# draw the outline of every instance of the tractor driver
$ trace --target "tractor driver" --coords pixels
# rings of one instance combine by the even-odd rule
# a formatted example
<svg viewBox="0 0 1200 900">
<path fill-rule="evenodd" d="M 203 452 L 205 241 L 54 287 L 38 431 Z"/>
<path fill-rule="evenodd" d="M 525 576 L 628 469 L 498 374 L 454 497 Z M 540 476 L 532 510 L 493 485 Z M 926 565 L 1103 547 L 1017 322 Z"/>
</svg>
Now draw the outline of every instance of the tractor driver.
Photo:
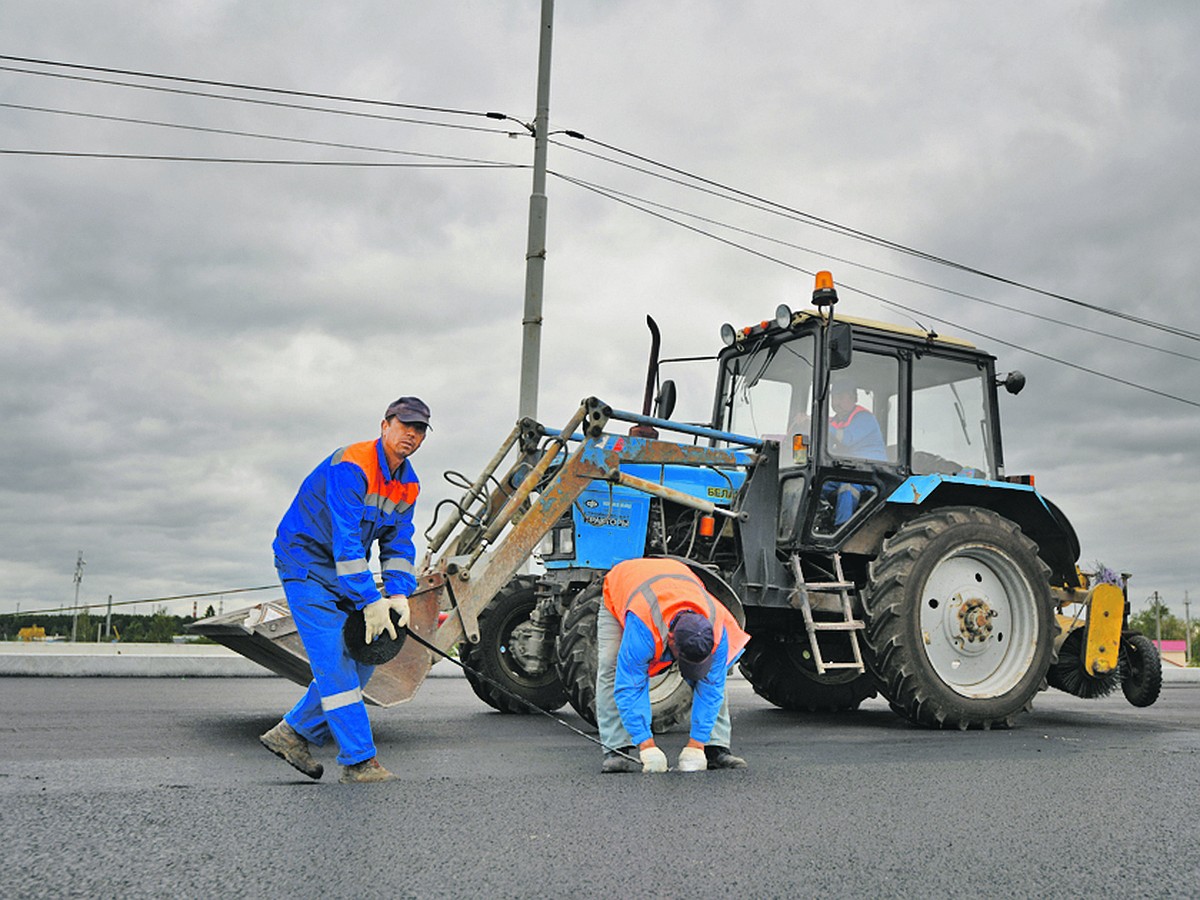
<svg viewBox="0 0 1200 900">
<path fill-rule="evenodd" d="M 881 429 L 875 416 L 858 402 L 858 388 L 845 378 L 834 382 L 830 397 L 831 415 L 829 425 L 829 446 L 831 455 L 870 460 L 887 460 L 887 453 Z M 828 482 L 824 490 L 826 495 L 833 494 L 834 514 L 833 524 L 836 528 L 849 520 L 860 501 L 864 486 L 851 482 Z"/>
</svg>

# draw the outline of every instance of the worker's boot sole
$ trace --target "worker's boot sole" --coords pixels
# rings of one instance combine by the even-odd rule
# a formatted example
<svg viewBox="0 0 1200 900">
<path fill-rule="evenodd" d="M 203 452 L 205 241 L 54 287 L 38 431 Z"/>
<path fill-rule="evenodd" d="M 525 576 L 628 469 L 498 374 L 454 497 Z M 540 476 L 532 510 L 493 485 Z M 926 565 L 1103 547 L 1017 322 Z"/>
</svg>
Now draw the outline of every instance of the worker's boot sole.
<svg viewBox="0 0 1200 900">
<path fill-rule="evenodd" d="M 264 747 L 296 769 L 314 780 L 319 780 L 323 775 L 324 767 L 312 757 L 306 740 L 297 733 L 284 721 L 280 721 L 276 726 L 258 738 Z"/>
</svg>

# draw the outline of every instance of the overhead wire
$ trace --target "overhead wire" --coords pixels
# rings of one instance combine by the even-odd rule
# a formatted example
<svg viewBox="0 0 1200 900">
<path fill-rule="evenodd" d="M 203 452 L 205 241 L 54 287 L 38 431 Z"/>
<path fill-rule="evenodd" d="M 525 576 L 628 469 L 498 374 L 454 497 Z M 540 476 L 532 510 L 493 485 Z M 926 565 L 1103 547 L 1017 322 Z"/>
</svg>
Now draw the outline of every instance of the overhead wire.
<svg viewBox="0 0 1200 900">
<path fill-rule="evenodd" d="M 47 72 L 0 65 L 0 71 L 6 71 L 80 82 L 122 87 L 145 91 L 228 101 L 238 103 L 336 115 L 340 116 L 496 134 L 508 137 L 527 137 L 526 130 L 516 131 L 508 129 L 422 119 L 356 110 L 250 97 L 135 83 L 55 72 Z M 484 114 L 490 119 L 511 119 L 511 117 L 498 113 Z"/>
<path fill-rule="evenodd" d="M 318 160 L 238 157 L 198 156 L 167 154 L 126 153 L 9 149 L 0 149 L 0 155 L 17 156 L 177 162 L 212 163 L 258 165 L 365 168 L 480 169 L 517 169 L 530 168 L 527 164 L 496 162 L 390 162 L 359 160 Z"/>
<path fill-rule="evenodd" d="M 15 612 L 2 612 L 0 616 L 23 616 L 65 613 L 96 608 L 118 607 L 134 605 L 163 603 L 261 591 L 281 588 L 277 584 L 238 588 L 231 589 L 117 601 L 110 604 L 106 601 L 99 602 Z"/>
<path fill-rule="evenodd" d="M 555 145 L 570 149 L 609 163 L 627 167 L 656 178 L 664 179 L 694 190 L 700 190 L 734 202 L 744 203 L 758 209 L 783 215 L 846 236 L 934 263 L 1085 308 L 1192 340 L 1200 340 L 1200 335 L 1186 330 L 1104 307 L 1001 276 L 862 231 L 773 201 L 617 146 L 587 137 L 578 131 L 566 130 L 561 132 L 573 138 L 593 144 L 613 153 L 630 158 L 681 177 L 677 178 L 666 176 L 659 172 L 556 141 Z M 108 117 L 95 114 L 9 104 L 0 104 L 13 108 L 22 108 L 94 118 L 107 118 L 111 120 L 228 134 L 272 140 L 280 140 L 378 152 L 391 152 L 443 160 L 437 164 L 417 163 L 376 163 L 352 161 L 268 160 L 228 157 L 213 157 L 143 154 L 109 154 L 54 151 L 0 150 L 5 155 L 62 156 L 85 158 L 98 158 L 250 164 L 383 167 L 487 167 L 528 168 L 523 165 L 434 154 L 419 154 L 413 151 L 398 151 L 332 142 L 325 142 L 256 133 L 182 125 L 121 117 Z M 425 111 L 520 121 L 504 114 L 398 102 L 374 100 L 333 94 L 277 88 L 233 82 L 170 75 L 133 70 L 68 63 L 58 61 L 6 55 L 0 54 L 0 59 L 30 64 L 193 84 L 199 84 L 313 99 L 413 109 Z M 712 239 L 720 241 L 773 262 L 812 275 L 808 270 L 738 243 L 657 213 L 628 199 L 634 195 L 627 195 L 558 173 L 552 173 L 579 186 L 628 205 L 645 213 L 655 215 L 679 227 L 687 228 Z M 1022 310 L 972 295 L 946 288 L 863 264 L 840 260 L 855 266 L 933 289 L 939 290 L 999 308 L 1017 312 L 1060 325 L 1069 324 L 1040 314 Z M 714 225 L 797 249 L 813 252 L 803 247 L 723 223 L 637 198 L 639 202 L 668 209 L 679 215 L 686 215 Z M 1061 360 L 1051 356 L 1028 351 L 1060 363 L 1143 390 L 1186 403 L 1192 403 L 1185 399 Z M 1071 325 L 1077 329 L 1127 343 L 1193 360 L 1198 358 L 1164 348 L 1124 338 L 1076 325 Z M 847 286 L 847 288 L 896 308 L 913 311 L 893 301 L 887 301 L 868 292 Z M 976 334 L 980 333 L 927 313 L 919 313 L 929 318 Z M 57 75 L 62 73 L 46 73 L 33 70 L 16 70 L 12 67 L 0 66 L 0 70 L 24 71 L 28 74 Z M 126 87 L 154 87 L 123 82 L 116 83 Z M 249 99 L 221 96 L 220 99 Z M 318 107 L 317 111 L 337 111 Z M 991 338 L 1007 346 L 1017 346 Z M 72 79 L 81 76 L 64 76 Z"/>
<path fill-rule="evenodd" d="M 989 334 L 963 325 L 957 322 L 889 300 L 871 292 L 840 281 L 840 288 L 867 297 L 915 316 L 922 316 L 928 319 L 983 338 L 994 343 L 1027 353 L 1054 363 L 1164 398 L 1200 408 L 1200 402 L 1192 400 L 1075 363 L 1001 339 Z M 814 277 L 816 272 L 804 267 L 673 218 L 663 213 L 639 205 L 621 196 L 609 193 L 605 190 L 573 178 L 555 172 L 556 177 L 667 222 L 784 267 Z"/>
<path fill-rule="evenodd" d="M 1197 362 L 1199 357 L 1164 347 L 1054 318 L 1043 314 L 1002 303 L 952 288 L 852 260 L 848 258 L 741 227 L 630 193 L 555 172 L 557 176 L 573 182 L 578 186 L 596 188 L 618 196 L 756 239 L 819 256 L 823 258 L 910 284 L 1003 310 L 1141 348 Z"/>
<path fill-rule="evenodd" d="M 467 162 L 507 167 L 512 166 L 528 167 L 524 164 L 512 164 L 504 161 L 455 156 L 348 143 L 295 137 L 289 136 L 145 119 L 5 102 L 0 102 L 0 108 L 6 108 L 128 124 L 134 124 L 204 133 L 248 138 L 340 149 L 346 149 L 460 162 Z"/>
<path fill-rule="evenodd" d="M 189 84 L 228 88 L 245 91 L 376 106 L 475 117 L 496 118 L 498 114 L 484 111 L 364 98 L 336 94 L 289 89 L 218 80 L 198 78 L 110 67 L 99 66 L 28 57 L 0 54 L 0 60 L 25 64 L 117 75 Z"/>
<path fill-rule="evenodd" d="M 1115 310 L 1059 293 L 1041 288 L 965 264 L 814 215 L 685 170 L 586 136 L 579 132 L 569 130 L 562 132 L 571 137 L 591 143 L 617 153 L 730 194 L 729 199 L 741 198 L 796 217 L 802 221 L 844 236 L 898 252 L 926 261 L 1093 311 L 1191 340 L 1200 341 L 1200 334 L 1168 324 L 1137 316 L 1122 310 Z M 589 154 L 596 158 L 622 164 L 600 154 Z M 638 170 L 657 177 L 653 171 L 639 168 Z M 557 146 L 571 146 L 556 141 Z"/>
</svg>

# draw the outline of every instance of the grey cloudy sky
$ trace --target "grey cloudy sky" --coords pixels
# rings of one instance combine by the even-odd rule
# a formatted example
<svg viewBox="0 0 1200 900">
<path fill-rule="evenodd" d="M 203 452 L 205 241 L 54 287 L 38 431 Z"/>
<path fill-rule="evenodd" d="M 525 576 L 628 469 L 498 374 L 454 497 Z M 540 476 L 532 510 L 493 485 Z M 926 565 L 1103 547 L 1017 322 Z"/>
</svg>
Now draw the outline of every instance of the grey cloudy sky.
<svg viewBox="0 0 1200 900">
<path fill-rule="evenodd" d="M 1135 610 L 1156 590 L 1181 613 L 1185 591 L 1196 592 L 1200 343 L 933 265 L 641 172 L 605 143 L 792 208 L 1102 307 L 1199 333 L 1200 172 L 1194 162 L 1200 139 L 1200 9 L 1190 3 L 559 2 L 555 21 L 551 128 L 582 131 L 590 142 L 557 135 L 552 145 L 540 419 L 559 427 L 586 395 L 636 409 L 645 369 L 647 313 L 663 327 L 665 356 L 714 353 L 720 324 L 761 321 L 781 302 L 806 305 L 814 269 L 830 267 L 843 287 L 840 311 L 965 335 L 1029 377 L 1025 393 L 1002 399 L 1008 471 L 1036 473 L 1039 488 L 1073 519 L 1085 561 L 1132 572 Z M 421 395 L 433 406 L 435 429 L 415 462 L 424 484 L 420 529 L 448 489 L 442 471 L 477 472 L 516 418 L 531 141 L 511 122 L 310 100 L 297 103 L 463 126 L 439 127 L 49 77 L 66 74 L 288 102 L 286 97 L 0 61 L 0 150 L 427 164 L 400 151 L 511 163 L 515 168 L 315 167 L 5 155 L 0 163 L 0 611 L 70 604 L 75 553 L 84 551 L 83 602 L 121 601 L 270 584 L 272 531 L 303 475 L 338 445 L 373 437 L 386 402 L 405 392 Z M 8 0 L 0 17 L 0 54 L 471 111 L 534 118 L 538 2 L 55 2 Z M 680 417 L 707 416 L 712 371 L 696 365 L 681 377 Z M 567 181 L 593 182 L 762 255 L 735 248 Z M 67 112 L 376 148 L 354 149 L 83 117 Z M 1158 395 L 1054 362 L 1062 360 L 1158 391 Z M 989 303 L 913 284 L 873 269 L 946 287 Z M 864 294 L 920 311 L 911 316 Z"/>
</svg>

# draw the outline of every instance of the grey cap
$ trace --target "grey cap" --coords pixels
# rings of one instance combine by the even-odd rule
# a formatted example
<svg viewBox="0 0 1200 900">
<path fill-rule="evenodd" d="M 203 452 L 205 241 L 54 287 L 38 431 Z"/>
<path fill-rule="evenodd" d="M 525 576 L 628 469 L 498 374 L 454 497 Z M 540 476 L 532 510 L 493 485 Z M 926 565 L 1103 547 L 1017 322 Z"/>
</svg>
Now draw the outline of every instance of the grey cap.
<svg viewBox="0 0 1200 900">
<path fill-rule="evenodd" d="M 410 396 L 403 396 L 391 403 L 385 413 L 385 419 L 395 417 L 398 421 L 406 423 L 421 423 L 429 425 L 430 411 L 428 406 L 419 398 Z"/>
</svg>

